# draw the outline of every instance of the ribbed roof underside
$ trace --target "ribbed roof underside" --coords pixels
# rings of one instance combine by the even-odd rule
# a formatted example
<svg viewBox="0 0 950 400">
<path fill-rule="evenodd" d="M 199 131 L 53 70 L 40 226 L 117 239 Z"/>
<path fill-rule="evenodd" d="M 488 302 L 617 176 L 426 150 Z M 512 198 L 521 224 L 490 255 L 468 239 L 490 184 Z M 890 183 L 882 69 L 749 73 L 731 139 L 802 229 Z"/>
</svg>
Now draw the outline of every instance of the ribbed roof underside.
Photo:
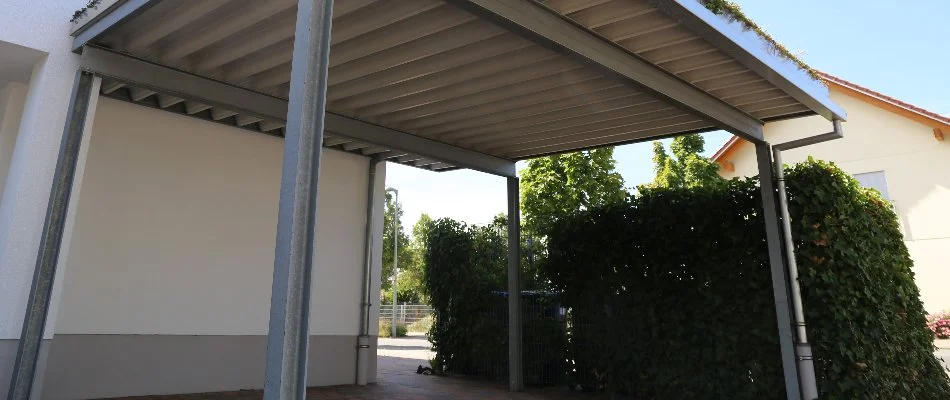
<svg viewBox="0 0 950 400">
<path fill-rule="evenodd" d="M 643 0 L 545 0 L 546 4 L 566 16 L 684 80 L 712 94 L 733 106 L 761 120 L 809 112 L 808 108 L 737 61 Z"/>
<path fill-rule="evenodd" d="M 712 122 L 639 91 L 635 86 L 600 69 L 546 49 L 491 22 L 439 0 L 335 0 L 328 94 L 328 111 L 500 157 L 515 159 L 715 128 Z M 98 39 L 96 44 L 145 59 L 282 98 L 288 97 L 296 6 L 296 0 L 165 0 Z M 546 0 L 545 5 L 756 118 L 764 120 L 801 115 L 809 109 L 652 6 L 647 0 Z"/>
<path fill-rule="evenodd" d="M 191 117 L 273 136 L 283 136 L 284 121 L 268 120 L 217 107 L 207 105 L 116 81 L 106 78 L 101 85 L 100 94 L 107 97 L 140 105 L 172 112 Z M 433 171 L 440 172 L 459 169 L 459 167 L 443 162 L 427 159 L 419 155 L 353 140 L 336 132 L 329 131 L 324 133 L 324 147 L 359 155 L 372 157 L 387 161 Z"/>
</svg>

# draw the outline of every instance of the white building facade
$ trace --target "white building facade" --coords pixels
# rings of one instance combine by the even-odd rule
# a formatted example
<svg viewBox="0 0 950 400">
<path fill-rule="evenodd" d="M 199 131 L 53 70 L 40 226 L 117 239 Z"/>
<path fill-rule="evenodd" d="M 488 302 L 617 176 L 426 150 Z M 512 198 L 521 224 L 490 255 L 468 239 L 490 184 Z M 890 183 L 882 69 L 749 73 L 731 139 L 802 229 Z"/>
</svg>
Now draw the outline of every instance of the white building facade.
<svg viewBox="0 0 950 400">
<path fill-rule="evenodd" d="M 43 399 L 75 399 L 263 388 L 283 143 L 281 138 L 100 96 L 81 151 L 42 351 L 39 373 Z M 0 17 L 0 380 L 0 393 L 7 394 L 30 287 L 71 92 L 80 56 L 71 52 L 71 25 L 65 17 L 84 5 L 85 0 L 43 1 L 8 0 Z M 353 384 L 356 380 L 357 338 L 360 328 L 367 222 L 373 223 L 373 238 L 381 242 L 382 218 L 366 221 L 371 158 L 329 149 L 323 153 L 318 221 L 311 314 L 308 385 Z M 379 163 L 373 179 L 375 215 L 382 216 L 385 163 Z M 372 293 L 378 293 L 381 247 L 376 246 L 372 259 Z M 370 382 L 375 379 L 375 357 L 369 357 Z M 375 335 L 377 318 L 369 318 L 371 333 Z"/>
<path fill-rule="evenodd" d="M 914 273 L 926 311 L 932 313 L 950 309 L 950 261 L 950 181 L 950 142 L 944 139 L 944 134 L 950 134 L 950 118 L 927 111 L 841 79 L 825 75 L 833 101 L 848 109 L 849 119 L 843 124 L 844 138 L 783 152 L 784 163 L 791 164 L 801 162 L 810 157 L 833 162 L 844 171 L 856 177 L 863 186 L 879 190 L 893 205 L 901 226 L 905 241 L 914 264 Z M 721 165 L 720 174 L 726 178 L 757 175 L 755 153 L 751 145 L 733 139 L 713 157 Z M 811 117 L 793 120 L 774 122 L 765 126 L 766 139 L 776 144 L 829 131 L 827 122 Z"/>
</svg>

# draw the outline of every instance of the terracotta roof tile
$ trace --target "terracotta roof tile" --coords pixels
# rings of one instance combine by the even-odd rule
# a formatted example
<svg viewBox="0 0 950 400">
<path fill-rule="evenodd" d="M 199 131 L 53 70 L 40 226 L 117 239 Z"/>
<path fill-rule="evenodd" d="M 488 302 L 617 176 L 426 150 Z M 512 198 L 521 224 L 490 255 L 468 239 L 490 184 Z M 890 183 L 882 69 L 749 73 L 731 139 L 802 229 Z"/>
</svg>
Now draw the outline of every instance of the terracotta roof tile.
<svg viewBox="0 0 950 400">
<path fill-rule="evenodd" d="M 818 72 L 819 76 L 826 80 L 867 94 L 880 99 L 929 117 L 945 124 L 950 124 L 950 117 L 944 116 L 913 105 L 851 82 L 822 72 Z"/>
</svg>

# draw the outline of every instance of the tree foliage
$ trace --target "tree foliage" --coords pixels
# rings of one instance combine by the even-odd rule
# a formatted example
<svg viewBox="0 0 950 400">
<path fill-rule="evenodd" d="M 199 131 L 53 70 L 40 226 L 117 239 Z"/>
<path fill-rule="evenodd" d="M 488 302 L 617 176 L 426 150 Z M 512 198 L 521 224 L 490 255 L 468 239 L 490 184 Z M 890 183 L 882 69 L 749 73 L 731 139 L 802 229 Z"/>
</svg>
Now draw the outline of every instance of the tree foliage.
<svg viewBox="0 0 950 400">
<path fill-rule="evenodd" d="M 699 133 L 675 137 L 669 147 L 672 154 L 668 154 L 662 142 L 658 141 L 653 142 L 653 157 L 655 176 L 654 180 L 648 187 L 685 188 L 700 186 L 723 184 L 724 180 L 717 173 L 719 168 L 718 164 L 702 155 L 705 148 L 705 140 Z"/>
<path fill-rule="evenodd" d="M 400 295 L 404 291 L 412 294 L 416 304 L 428 304 L 428 299 L 427 290 L 424 283 L 424 273 L 425 253 L 427 249 L 427 238 L 428 232 L 434 227 L 434 220 L 427 214 L 423 213 L 413 226 L 411 232 L 412 233 L 411 242 L 407 245 L 413 255 L 413 263 L 405 269 L 401 269 L 399 282 L 400 290 Z"/>
<path fill-rule="evenodd" d="M 521 192 L 521 210 L 524 217 L 525 228 L 532 232 L 538 232 L 544 229 L 560 216 L 568 215 L 577 211 L 619 202 L 627 196 L 622 176 L 616 170 L 616 162 L 613 157 L 614 148 L 602 148 L 592 150 L 540 158 L 530 160 L 526 169 L 522 171 L 520 188 Z"/>
<path fill-rule="evenodd" d="M 491 225 L 471 226 L 449 219 L 440 219 L 432 223 L 427 235 L 424 268 L 424 279 L 436 317 L 429 334 L 436 355 L 433 364 L 445 372 L 503 379 L 507 372 L 507 287 L 508 241 L 505 215 L 497 215 Z M 560 378 L 566 340 L 563 319 L 558 319 L 558 307 L 543 294 L 531 290 L 536 288 L 532 282 L 526 282 L 522 299 L 524 366 L 525 381 L 530 384 L 555 384 Z"/>
<path fill-rule="evenodd" d="M 418 268 L 418 260 L 412 248 L 412 242 L 410 238 L 405 232 L 405 227 L 403 223 L 403 213 L 402 204 L 396 204 L 392 191 L 386 191 L 383 236 L 383 249 L 381 283 L 382 295 L 382 301 L 389 304 L 393 301 L 391 296 L 394 258 L 394 218 L 398 218 L 399 224 L 398 246 L 399 288 L 398 298 L 400 303 L 416 303 L 420 301 L 420 295 L 416 290 L 421 285 L 415 284 L 405 278 L 411 275 L 413 270 Z"/>
</svg>

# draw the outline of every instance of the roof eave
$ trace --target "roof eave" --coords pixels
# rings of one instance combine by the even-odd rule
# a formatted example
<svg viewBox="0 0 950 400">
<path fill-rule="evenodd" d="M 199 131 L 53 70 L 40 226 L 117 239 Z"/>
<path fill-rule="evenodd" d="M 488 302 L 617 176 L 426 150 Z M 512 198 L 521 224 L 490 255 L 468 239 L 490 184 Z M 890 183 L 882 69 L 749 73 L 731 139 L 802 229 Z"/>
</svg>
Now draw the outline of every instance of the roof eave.
<svg viewBox="0 0 950 400">
<path fill-rule="evenodd" d="M 757 33 L 746 28 L 742 23 L 714 13 L 696 0 L 650 0 L 655 6 L 705 38 L 732 57 L 818 114 L 829 120 L 847 120 L 847 114 L 843 109 L 831 100 L 827 88 L 799 67 L 795 62 L 775 53 L 771 49 L 772 44 Z"/>
</svg>

